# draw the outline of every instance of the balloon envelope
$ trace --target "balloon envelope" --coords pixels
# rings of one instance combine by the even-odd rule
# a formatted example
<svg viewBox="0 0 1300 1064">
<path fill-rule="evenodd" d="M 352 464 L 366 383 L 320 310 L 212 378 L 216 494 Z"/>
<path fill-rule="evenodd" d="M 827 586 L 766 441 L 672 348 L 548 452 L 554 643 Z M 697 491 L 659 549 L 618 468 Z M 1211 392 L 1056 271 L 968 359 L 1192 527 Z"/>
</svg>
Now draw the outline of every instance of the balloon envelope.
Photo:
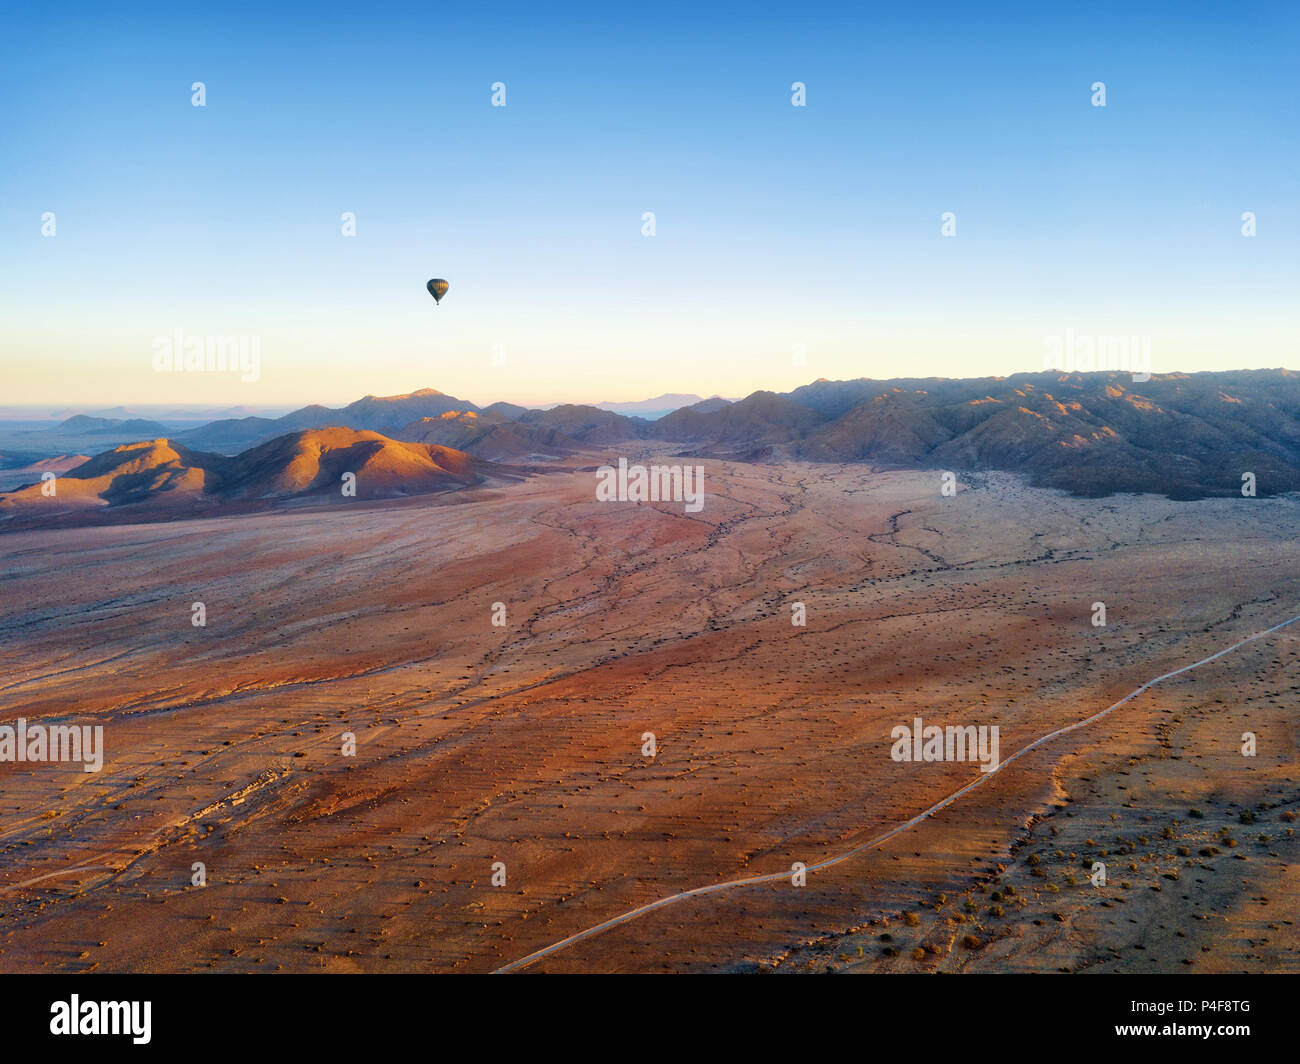
<svg viewBox="0 0 1300 1064">
<path fill-rule="evenodd" d="M 440 303 L 441 298 L 448 292 L 449 285 L 446 280 L 434 278 L 428 281 L 427 286 L 428 291 L 434 298 L 436 303 Z"/>
</svg>

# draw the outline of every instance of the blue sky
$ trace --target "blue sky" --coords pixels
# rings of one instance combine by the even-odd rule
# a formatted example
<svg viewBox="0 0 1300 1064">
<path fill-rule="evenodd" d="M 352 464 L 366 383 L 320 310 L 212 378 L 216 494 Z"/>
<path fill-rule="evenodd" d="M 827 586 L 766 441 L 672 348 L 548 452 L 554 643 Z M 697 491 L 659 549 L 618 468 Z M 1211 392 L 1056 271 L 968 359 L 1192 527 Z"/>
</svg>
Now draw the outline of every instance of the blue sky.
<svg viewBox="0 0 1300 1064">
<path fill-rule="evenodd" d="M 669 390 L 736 396 L 824 377 L 972 376 L 1042 369 L 1045 338 L 1066 332 L 1149 336 L 1156 371 L 1291 365 L 1297 360 L 1297 27 L 1296 5 L 1067 6 L 951 7 L 651 5 L 631 14 L 600 7 L 494 4 L 479 12 L 434 5 L 377 5 L 350 14 L 319 4 L 275 12 L 219 5 L 124 7 L 73 4 L 5 15 L 0 53 L 0 279 L 5 403 L 336 403 L 430 386 L 482 403 L 640 399 Z M 258 336 L 260 376 L 155 373 L 151 341 L 180 327 L 185 333 Z M 447 277 L 452 291 L 437 309 L 422 288 L 428 276 Z M 807 84 L 807 107 L 791 107 L 792 82 Z M 1091 106 L 1092 82 L 1106 82 L 1107 107 Z M 356 237 L 340 235 L 341 212 L 356 213 Z M 1258 236 L 1241 236 L 1242 212 L 1256 213 Z M 190 106 L 192 82 L 206 83 L 206 107 Z M 940 235 L 942 212 L 956 213 L 957 236 Z M 492 83 L 505 82 L 507 107 L 491 107 Z M 56 236 L 40 234 L 45 211 L 56 213 Z M 645 211 L 656 214 L 656 236 L 641 235 Z"/>
</svg>

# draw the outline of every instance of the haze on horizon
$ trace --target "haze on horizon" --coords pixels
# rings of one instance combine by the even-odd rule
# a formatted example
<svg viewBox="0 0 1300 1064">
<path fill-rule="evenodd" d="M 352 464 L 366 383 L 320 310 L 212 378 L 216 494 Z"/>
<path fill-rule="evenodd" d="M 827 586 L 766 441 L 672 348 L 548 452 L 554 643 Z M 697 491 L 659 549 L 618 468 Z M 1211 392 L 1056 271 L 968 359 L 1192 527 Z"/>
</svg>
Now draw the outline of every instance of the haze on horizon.
<svg viewBox="0 0 1300 1064">
<path fill-rule="evenodd" d="M 0 215 L 5 404 L 97 407 L 172 404 L 294 408 L 434 387 L 481 404 L 633 401 L 672 392 L 741 397 L 761 388 L 784 392 L 818 378 L 1006 375 L 1043 369 L 1045 338 L 1066 333 L 1149 337 L 1154 372 L 1297 367 L 1296 163 L 1294 78 L 1289 74 L 1300 19 L 1285 5 L 1260 5 L 1226 20 L 1202 11 L 949 12 L 924 25 L 882 4 L 851 16 L 834 7 L 777 13 L 694 13 L 686 36 L 665 16 L 593 11 L 567 18 L 517 4 L 486 15 L 406 6 L 383 24 L 322 25 L 298 12 L 245 11 L 233 30 L 228 11 L 123 12 L 79 4 L 6 16 L 0 94 L 8 101 Z M 154 372 L 151 342 L 180 328 L 190 335 L 257 336 L 262 347 L 259 377 Z M 429 276 L 447 277 L 452 289 L 437 309 L 423 288 Z M 807 107 L 791 106 L 793 83 L 805 83 Z M 1106 107 L 1090 104 L 1095 81 L 1106 83 Z M 356 236 L 341 235 L 342 212 L 355 213 Z M 1258 234 L 1243 237 L 1241 215 L 1254 212 Z M 941 216 L 956 214 L 956 236 L 941 236 Z M 205 83 L 205 107 L 190 105 L 195 81 Z M 491 106 L 496 82 L 506 85 L 506 107 Z M 41 235 L 45 212 L 56 215 L 56 235 Z M 644 212 L 655 213 L 655 236 L 642 236 Z"/>
</svg>

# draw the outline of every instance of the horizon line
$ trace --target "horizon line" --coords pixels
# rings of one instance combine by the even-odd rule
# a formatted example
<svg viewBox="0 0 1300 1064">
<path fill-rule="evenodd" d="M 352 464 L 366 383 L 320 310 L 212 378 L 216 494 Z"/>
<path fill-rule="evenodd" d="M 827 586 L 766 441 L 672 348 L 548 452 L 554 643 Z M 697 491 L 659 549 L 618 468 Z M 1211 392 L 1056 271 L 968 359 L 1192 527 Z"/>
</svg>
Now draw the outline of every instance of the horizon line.
<svg viewBox="0 0 1300 1064">
<path fill-rule="evenodd" d="M 482 409 L 501 403 L 528 409 L 547 409 L 564 405 L 592 407 L 642 405 L 670 396 L 697 396 L 694 402 L 722 399 L 732 404 L 760 393 L 787 395 L 801 388 L 823 383 L 844 383 L 864 381 L 882 384 L 929 381 L 941 383 L 984 380 L 1005 381 L 1015 378 L 1054 375 L 1059 379 L 1105 375 L 1135 377 L 1131 368 L 1093 370 L 1046 369 L 1017 371 L 1010 374 L 990 374 L 966 376 L 926 376 L 817 378 L 784 392 L 762 387 L 754 389 L 740 397 L 730 398 L 719 395 L 703 396 L 693 392 L 667 392 L 641 399 L 584 401 L 568 398 L 530 402 L 495 399 L 485 403 L 448 393 L 426 385 L 408 391 L 382 395 L 370 393 L 334 406 L 327 401 L 265 403 L 158 401 L 135 401 L 128 399 L 107 399 L 95 404 L 79 404 L 58 400 L 0 405 L 0 421 L 12 412 L 48 411 L 52 408 L 74 412 L 67 416 L 77 416 L 87 409 L 103 410 L 118 406 L 133 406 L 143 409 L 165 409 L 202 411 L 243 409 L 253 412 L 244 416 L 255 416 L 274 411 L 290 412 L 316 406 L 335 410 L 365 399 L 394 400 L 426 393 L 438 393 Z M 1173 370 L 1136 374 L 1145 378 L 1135 383 L 1176 378 L 1249 373 L 1300 374 L 1286 365 L 1208 370 Z"/>
</svg>

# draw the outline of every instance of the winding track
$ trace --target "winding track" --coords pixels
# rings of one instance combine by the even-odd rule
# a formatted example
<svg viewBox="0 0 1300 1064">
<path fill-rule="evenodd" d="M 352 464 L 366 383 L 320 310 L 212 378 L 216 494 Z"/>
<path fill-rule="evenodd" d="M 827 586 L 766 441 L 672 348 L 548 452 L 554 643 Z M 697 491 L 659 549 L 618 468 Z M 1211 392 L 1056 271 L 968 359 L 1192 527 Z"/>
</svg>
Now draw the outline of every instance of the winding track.
<svg viewBox="0 0 1300 1064">
<path fill-rule="evenodd" d="M 1263 631 L 1256 633 L 1196 662 L 1153 678 L 1108 707 L 1084 719 L 1046 734 L 1001 761 L 996 768 L 980 776 L 931 807 L 885 832 L 844 852 L 807 867 L 809 873 L 828 869 L 888 840 L 929 818 L 991 778 L 1008 765 L 1031 751 L 1055 739 L 1100 720 L 1144 692 L 1160 683 L 1211 662 L 1245 645 L 1272 634 L 1300 620 L 1299 614 Z M 506 974 L 521 970 L 543 958 L 648 913 L 687 899 L 720 892 L 734 888 L 770 883 L 790 878 L 791 871 L 782 871 L 717 883 L 672 894 L 626 912 L 527 955 L 496 970 L 493 974 Z"/>
</svg>

